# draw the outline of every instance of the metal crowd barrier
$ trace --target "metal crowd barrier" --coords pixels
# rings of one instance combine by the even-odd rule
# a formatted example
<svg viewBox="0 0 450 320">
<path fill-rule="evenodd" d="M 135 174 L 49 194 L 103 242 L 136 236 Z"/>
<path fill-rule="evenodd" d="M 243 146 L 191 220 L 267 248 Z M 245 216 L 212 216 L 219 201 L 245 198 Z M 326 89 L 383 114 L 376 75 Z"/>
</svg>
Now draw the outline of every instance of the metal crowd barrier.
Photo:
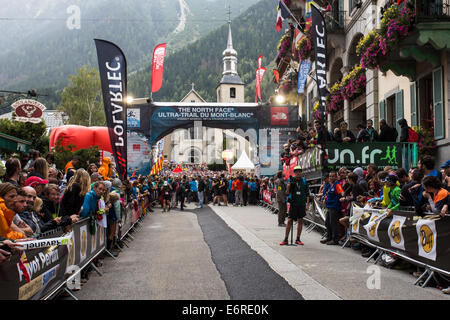
<svg viewBox="0 0 450 320">
<path fill-rule="evenodd" d="M 50 300 L 63 290 L 69 294 L 73 299 L 77 299 L 73 291 L 69 288 L 74 280 L 80 277 L 81 272 L 89 266 L 101 276 L 103 275 L 93 262 L 99 255 L 105 252 L 115 258 L 112 254 L 106 250 L 107 234 L 107 229 L 100 226 L 95 222 L 96 230 L 94 234 L 90 227 L 90 218 L 85 218 L 72 225 L 68 234 L 64 234 L 65 230 L 60 227 L 37 236 L 39 240 L 59 237 L 70 234 L 69 244 L 13 252 L 10 262 L 0 264 L 0 300 Z M 146 215 L 146 207 L 145 198 L 141 198 L 134 207 L 135 211 L 128 205 L 122 209 L 122 218 L 126 221 L 117 231 L 124 243 L 133 237 L 129 234 L 140 229 L 142 221 Z"/>
</svg>

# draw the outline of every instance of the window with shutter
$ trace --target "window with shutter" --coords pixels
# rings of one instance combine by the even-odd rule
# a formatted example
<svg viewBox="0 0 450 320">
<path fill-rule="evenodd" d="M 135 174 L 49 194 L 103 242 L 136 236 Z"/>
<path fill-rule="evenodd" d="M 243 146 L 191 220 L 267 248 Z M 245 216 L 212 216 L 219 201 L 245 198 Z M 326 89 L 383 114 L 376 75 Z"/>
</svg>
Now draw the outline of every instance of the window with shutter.
<svg viewBox="0 0 450 320">
<path fill-rule="evenodd" d="M 445 118 L 443 102 L 444 101 L 443 96 L 442 73 L 442 66 L 440 68 L 433 70 L 433 96 L 434 118 L 434 131 L 435 139 L 443 139 L 445 136 Z"/>
<path fill-rule="evenodd" d="M 383 100 L 379 102 L 379 120 L 386 119 L 386 100 Z"/>
<path fill-rule="evenodd" d="M 403 90 L 399 90 L 395 95 L 395 116 L 396 120 L 395 123 L 398 134 L 398 140 L 400 139 L 400 135 L 401 129 L 397 121 L 403 118 L 404 118 L 403 95 Z"/>
<path fill-rule="evenodd" d="M 411 110 L 411 126 L 417 126 L 418 121 L 417 116 L 417 107 L 416 86 L 416 82 L 415 82 L 410 85 L 410 90 Z"/>
</svg>

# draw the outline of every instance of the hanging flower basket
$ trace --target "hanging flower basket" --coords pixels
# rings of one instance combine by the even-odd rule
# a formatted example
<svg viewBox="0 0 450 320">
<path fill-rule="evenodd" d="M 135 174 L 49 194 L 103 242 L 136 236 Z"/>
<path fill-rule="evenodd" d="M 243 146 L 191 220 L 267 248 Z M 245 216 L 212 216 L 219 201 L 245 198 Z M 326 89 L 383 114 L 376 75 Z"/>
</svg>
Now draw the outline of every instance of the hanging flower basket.
<svg viewBox="0 0 450 320">
<path fill-rule="evenodd" d="M 296 48 L 298 52 L 298 56 L 301 62 L 302 61 L 308 59 L 314 60 L 314 50 L 313 43 L 311 39 L 311 36 L 308 34 L 307 36 L 302 38 L 299 42 Z"/>
<path fill-rule="evenodd" d="M 282 59 L 288 56 L 289 53 L 289 60 L 290 58 L 291 46 L 292 40 L 290 36 L 288 35 L 284 35 L 280 40 L 278 47 L 278 58 L 281 59 Z"/>
<path fill-rule="evenodd" d="M 366 80 L 365 69 L 360 66 L 356 66 L 348 75 L 346 75 L 343 79 L 341 83 L 342 93 L 343 98 L 349 101 L 351 101 L 357 97 L 361 94 L 366 91 Z"/>
<path fill-rule="evenodd" d="M 372 69 L 378 68 L 381 64 L 385 62 L 392 49 L 398 47 L 401 41 L 409 35 L 411 34 L 415 18 L 415 13 L 413 5 L 409 2 L 406 4 L 400 5 L 394 4 L 386 10 L 381 21 L 380 27 L 380 31 L 373 30 L 361 39 L 357 46 L 356 51 L 360 58 L 361 67 Z"/>
</svg>

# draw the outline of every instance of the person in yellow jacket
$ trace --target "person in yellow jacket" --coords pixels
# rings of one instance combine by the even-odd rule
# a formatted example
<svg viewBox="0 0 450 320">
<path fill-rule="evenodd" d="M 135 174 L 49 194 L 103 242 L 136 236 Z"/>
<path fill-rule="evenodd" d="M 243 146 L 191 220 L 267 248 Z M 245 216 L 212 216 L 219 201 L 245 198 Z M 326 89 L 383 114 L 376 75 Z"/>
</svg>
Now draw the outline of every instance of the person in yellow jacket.
<svg viewBox="0 0 450 320">
<path fill-rule="evenodd" d="M 104 157 L 102 163 L 102 164 L 98 170 L 98 173 L 102 175 L 105 181 L 106 180 L 110 180 L 110 176 L 111 177 L 113 172 L 112 167 L 111 161 L 108 157 Z"/>
<path fill-rule="evenodd" d="M 0 186 L 0 236 L 5 238 L 14 240 L 26 238 L 25 234 L 20 231 L 12 222 L 14 217 L 16 213 L 12 210 L 14 207 L 15 199 L 17 195 L 17 187 L 9 183 L 2 183 Z"/>
</svg>

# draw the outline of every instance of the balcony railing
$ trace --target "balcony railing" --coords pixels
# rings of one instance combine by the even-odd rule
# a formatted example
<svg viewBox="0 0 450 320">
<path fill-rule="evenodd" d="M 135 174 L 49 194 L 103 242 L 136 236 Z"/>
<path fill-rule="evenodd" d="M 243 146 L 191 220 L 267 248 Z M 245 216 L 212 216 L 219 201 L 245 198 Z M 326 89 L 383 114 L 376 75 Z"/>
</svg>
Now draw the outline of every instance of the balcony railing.
<svg viewBox="0 0 450 320">
<path fill-rule="evenodd" d="M 429 22 L 450 21 L 450 0 L 415 0 L 416 21 L 417 23 L 422 22 Z"/>
</svg>

